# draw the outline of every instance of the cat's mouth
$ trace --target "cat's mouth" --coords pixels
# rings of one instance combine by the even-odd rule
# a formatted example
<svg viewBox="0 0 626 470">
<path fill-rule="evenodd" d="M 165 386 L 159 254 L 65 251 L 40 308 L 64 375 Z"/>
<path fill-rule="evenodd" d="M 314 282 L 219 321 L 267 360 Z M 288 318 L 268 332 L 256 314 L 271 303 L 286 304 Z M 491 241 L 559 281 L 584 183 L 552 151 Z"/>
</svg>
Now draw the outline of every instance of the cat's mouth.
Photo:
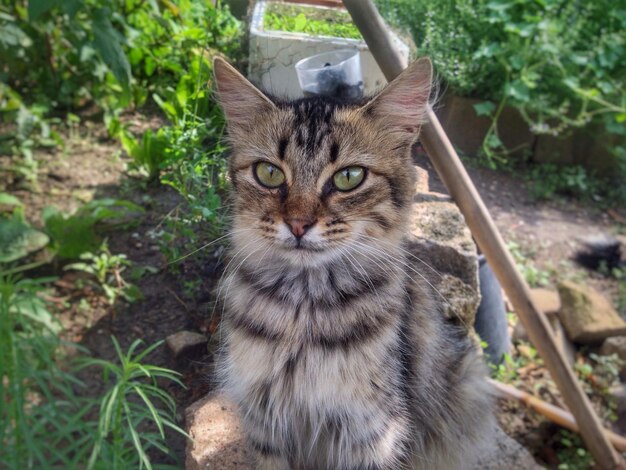
<svg viewBox="0 0 626 470">
<path fill-rule="evenodd" d="M 286 243 L 281 244 L 281 248 L 289 252 L 295 251 L 300 252 L 312 252 L 310 253 L 319 252 L 323 252 L 326 248 L 318 243 L 314 243 L 303 239 L 297 240 L 292 240 Z"/>
</svg>

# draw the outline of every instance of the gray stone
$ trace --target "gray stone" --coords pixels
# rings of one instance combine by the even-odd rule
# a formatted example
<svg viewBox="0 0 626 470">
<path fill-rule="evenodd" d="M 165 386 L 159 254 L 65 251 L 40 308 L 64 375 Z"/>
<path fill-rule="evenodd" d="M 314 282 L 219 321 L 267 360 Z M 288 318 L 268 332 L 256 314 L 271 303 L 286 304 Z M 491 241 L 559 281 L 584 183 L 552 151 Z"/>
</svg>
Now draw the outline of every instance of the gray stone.
<svg viewBox="0 0 626 470">
<path fill-rule="evenodd" d="M 254 470 L 254 462 L 252 454 L 243 435 L 235 405 L 222 395 L 214 393 L 192 405 L 186 410 L 187 430 L 193 440 L 188 441 L 186 455 L 186 470 Z M 467 467 L 477 470 L 532 470 L 540 468 L 528 451 L 498 427 L 494 426 L 490 434 L 485 440 L 484 449 L 480 453 L 479 461 Z"/>
<path fill-rule="evenodd" d="M 598 344 L 608 337 L 626 335 L 626 323 L 620 317 L 609 301 L 593 288 L 569 281 L 565 281 L 558 285 L 562 306 L 558 316 L 565 329 L 567 334 L 572 341 L 583 344 Z"/>
<path fill-rule="evenodd" d="M 617 406 L 617 410 L 618 414 L 623 414 L 626 409 L 626 384 L 620 383 L 614 385 L 610 387 L 608 391 L 608 395 L 612 398 L 614 402 Z"/>
<path fill-rule="evenodd" d="M 485 449 L 481 452 L 481 456 L 478 462 L 472 466 L 472 470 L 532 470 L 543 468 L 537 464 L 529 451 L 516 441 L 510 437 L 498 426 L 494 426 L 493 433 L 490 439 L 487 440 Z"/>
<path fill-rule="evenodd" d="M 214 393 L 188 407 L 185 413 L 187 430 L 191 438 L 187 444 L 185 466 L 186 470 L 254 470 L 253 459 L 242 432 L 235 405 L 223 395 Z"/>
<path fill-rule="evenodd" d="M 538 309 L 547 315 L 557 314 L 561 307 L 561 301 L 558 292 L 543 288 L 534 288 L 530 290 L 531 298 Z"/>
<path fill-rule="evenodd" d="M 474 325 L 475 314 L 480 302 L 477 251 L 470 232 L 460 211 L 447 195 L 430 192 L 416 193 L 410 228 L 408 248 L 413 256 L 409 257 L 414 270 L 439 292 L 437 301 L 444 302 L 446 316 L 450 318 L 459 317 L 463 324 L 470 326 Z M 420 190 L 425 188 L 422 182 Z"/>
<path fill-rule="evenodd" d="M 166 344 L 174 356 L 174 357 L 179 358 L 185 355 L 192 354 L 201 349 L 203 349 L 207 342 L 207 338 L 203 335 L 198 333 L 183 330 L 166 337 Z"/>
</svg>

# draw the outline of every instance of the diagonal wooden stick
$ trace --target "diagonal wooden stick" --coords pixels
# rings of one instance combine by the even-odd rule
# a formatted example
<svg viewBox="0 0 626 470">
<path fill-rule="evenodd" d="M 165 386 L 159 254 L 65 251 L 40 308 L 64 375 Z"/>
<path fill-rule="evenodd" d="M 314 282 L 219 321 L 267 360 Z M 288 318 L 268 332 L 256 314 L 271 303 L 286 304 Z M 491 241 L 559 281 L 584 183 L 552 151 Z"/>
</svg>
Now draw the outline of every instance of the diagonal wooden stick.
<svg viewBox="0 0 626 470">
<path fill-rule="evenodd" d="M 579 426 L 581 434 L 597 465 L 604 469 L 626 468 L 626 464 L 614 450 L 602 430 L 601 424 L 576 378 L 555 341 L 548 321 L 531 300 L 529 287 L 519 273 L 506 246 L 482 200 L 432 109 L 428 111 L 429 123 L 422 128 L 420 139 L 437 172 L 461 211 L 477 243 L 507 294 L 531 339 L 544 361 Z M 396 77 L 406 66 L 394 45 L 382 18 L 371 0 L 344 0 L 345 5 L 363 36 L 376 61 L 389 81 Z"/>
<path fill-rule="evenodd" d="M 503 398 L 518 400 L 555 423 L 574 432 L 581 432 L 572 414 L 565 410 L 542 400 L 532 395 L 518 389 L 510 385 L 490 379 L 490 383 Z M 619 452 L 626 452 L 626 438 L 605 428 L 603 429 L 608 439 Z"/>
</svg>

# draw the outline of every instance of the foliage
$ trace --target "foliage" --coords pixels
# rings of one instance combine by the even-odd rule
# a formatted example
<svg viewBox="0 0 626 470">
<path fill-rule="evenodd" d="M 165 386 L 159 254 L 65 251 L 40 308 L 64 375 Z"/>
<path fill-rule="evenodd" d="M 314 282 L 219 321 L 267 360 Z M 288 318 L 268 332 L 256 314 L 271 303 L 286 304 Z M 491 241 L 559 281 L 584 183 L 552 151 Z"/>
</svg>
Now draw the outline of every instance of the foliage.
<svg viewBox="0 0 626 470">
<path fill-rule="evenodd" d="M 512 241 L 508 241 L 507 247 L 513 258 L 518 269 L 531 287 L 538 287 L 548 285 L 550 280 L 550 272 L 537 268 L 532 261 L 533 253 L 524 251 L 519 243 Z"/>
<path fill-rule="evenodd" d="M 363 39 L 358 29 L 353 23 L 349 14 L 340 10 L 321 10 L 317 8 L 295 5 L 286 5 L 279 3 L 269 3 L 264 18 L 264 25 L 267 30 L 283 31 L 295 33 L 302 33 L 317 36 L 324 36 L 357 39 Z"/>
<path fill-rule="evenodd" d="M 538 356 L 536 349 L 528 343 L 521 341 L 514 347 L 516 348 L 511 354 L 505 353 L 503 356 L 503 360 L 499 365 L 490 364 L 492 371 L 491 375 L 495 379 L 504 383 L 513 383 L 519 379 L 519 370 L 527 365 L 531 363 L 542 364 L 542 360 Z"/>
<path fill-rule="evenodd" d="M 74 378 L 57 366 L 62 343 L 58 336 L 60 327 L 42 299 L 38 295 L 50 279 L 19 280 L 0 278 L 0 460 L 7 464 L 9 468 L 48 468 L 52 467 L 75 468 L 76 463 L 87 450 L 86 439 L 89 435 L 89 425 L 82 421 L 84 412 L 73 392 Z"/>
<path fill-rule="evenodd" d="M 116 339 L 111 337 L 117 353 L 119 364 L 99 359 L 87 359 L 83 365 L 102 367 L 104 382 L 111 385 L 99 401 L 99 416 L 95 440 L 89 459 L 87 468 L 107 469 L 112 468 L 153 468 L 148 453 L 153 449 L 168 454 L 168 450 L 165 446 L 165 427 L 185 435 L 187 434 L 175 424 L 175 403 L 172 397 L 157 384 L 157 380 L 171 382 L 184 387 L 179 378 L 179 374 L 171 370 L 144 363 L 144 358 L 164 342 L 158 342 L 137 353 L 142 341 L 138 339 L 133 342 L 125 354 Z M 147 424 L 157 428 L 157 432 L 145 430 Z"/>
<path fill-rule="evenodd" d="M 117 298 L 121 295 L 127 302 L 132 302 L 141 298 L 141 291 L 135 286 L 125 280 L 122 276 L 123 271 L 132 264 L 124 254 L 115 255 L 111 254 L 105 241 L 100 248 L 97 254 L 89 252 L 81 254 L 80 259 L 84 262 L 73 263 L 64 267 L 67 270 L 76 270 L 85 272 L 95 277 L 99 285 L 104 292 L 110 304 L 114 304 Z"/>
<path fill-rule="evenodd" d="M 122 353 L 117 341 L 113 339 L 120 363 L 88 358 L 82 359 L 82 367 L 93 366 L 102 367 L 108 387 L 103 395 L 90 398 L 77 396 L 75 390 L 85 388 L 71 367 L 58 365 L 60 359 L 69 360 L 62 353 L 61 327 L 41 297 L 41 292 L 52 279 L 17 279 L 0 278 L 0 461 L 10 469 L 47 468 L 83 468 L 87 465 L 91 468 L 152 468 L 147 452 L 153 449 L 167 453 L 164 443 L 164 427 L 185 434 L 174 422 L 175 411 L 172 397 L 156 383 L 157 378 L 181 385 L 175 372 L 145 363 L 145 357 L 162 343 L 156 343 L 138 354 L 139 340 L 132 344 L 127 353 Z M 148 424 L 154 427 L 158 432 L 150 431 Z"/>
<path fill-rule="evenodd" d="M 225 122 L 211 92 L 212 58 L 220 53 L 236 59 L 241 46 L 241 26 L 220 3 L 209 0 L 0 0 L 0 153 L 7 164 L 0 171 L 19 175 L 31 188 L 36 188 L 38 166 L 35 148 L 63 146 L 62 134 L 72 136 L 85 114 L 103 119 L 110 136 L 120 140 L 131 160 L 130 169 L 146 176 L 150 183 L 170 185 L 189 203 L 174 217 L 166 217 L 165 227 L 183 235 L 171 244 L 195 243 L 201 235 L 219 233 L 224 217 L 220 196 L 225 186 L 226 149 L 220 142 Z M 37 232 L 25 222 L 23 206 L 14 197 L 0 192 L 0 246 L 10 245 L 10 256 L 3 256 L 0 278 L 0 460 L 10 468 L 151 468 L 150 456 L 168 451 L 164 437 L 166 428 L 177 431 L 173 398 L 161 387 L 163 383 L 180 384 L 175 372 L 144 363 L 147 356 L 159 343 L 139 353 L 140 342 L 133 343 L 125 354 L 113 339 L 119 362 L 87 359 L 82 367 L 101 366 L 108 389 L 102 397 L 87 398 L 71 359 L 62 356 L 61 331 L 44 300 L 49 280 L 10 280 L 5 275 L 32 268 L 34 263 L 18 265 L 24 255 L 47 243 L 45 254 L 79 261 L 67 267 L 91 274 L 112 304 L 120 295 L 131 301 L 142 294 L 129 281 L 155 269 L 151 267 L 133 268 L 124 254 L 112 254 L 102 242 L 107 229 L 132 226 L 141 208 L 127 201 L 112 199 L 93 200 L 69 215 L 49 207 L 42 212 L 43 231 Z M 127 115 L 143 105 L 148 112 L 160 113 L 161 127 L 136 135 Z"/>
<path fill-rule="evenodd" d="M 104 110 L 104 120 L 111 135 L 120 138 L 136 167 L 144 168 L 153 182 L 164 169 L 190 166 L 183 159 L 193 153 L 203 153 L 206 161 L 193 160 L 208 168 L 213 162 L 208 150 L 221 134 L 223 118 L 205 85 L 211 76 L 211 59 L 218 51 L 235 57 L 239 47 L 240 25 L 226 8 L 206 0 L 149 1 L 139 0 L 75 0 L 68 2 L 53 0 L 10 1 L 0 0 L 0 55 L 8 58 L 0 71 L 0 116 L 5 122 L 17 122 L 1 140 L 14 153 L 26 155 L 6 171 L 20 170 L 32 180 L 36 177 L 36 162 L 32 157 L 32 148 L 40 144 L 58 142 L 60 138 L 50 128 L 51 116 L 59 110 L 77 110 L 95 104 Z M 148 131 L 136 141 L 120 118 L 122 110 L 143 105 L 149 97 L 163 110 L 171 125 L 156 131 Z M 189 173 L 185 167 L 180 173 Z"/>
<path fill-rule="evenodd" d="M 559 442 L 561 448 L 558 450 L 557 455 L 560 463 L 557 470 L 586 470 L 593 467 L 593 462 L 591 454 L 585 448 L 581 438 L 578 434 L 572 432 L 567 430 L 561 429 L 559 432 L 560 437 Z"/>
<path fill-rule="evenodd" d="M 538 199 L 549 199 L 558 194 L 569 196 L 582 197 L 588 195 L 591 190 L 595 189 L 593 182 L 584 168 L 579 166 L 559 167 L 553 164 L 541 164 L 531 168 L 527 178 L 530 183 L 530 193 L 533 198 Z"/>
<path fill-rule="evenodd" d="M 416 2 L 412 0 L 378 0 L 381 9 L 391 21 L 410 29 L 420 54 L 431 56 L 439 74 L 456 94 L 489 100 L 478 112 L 493 117 L 495 122 L 506 105 L 511 105 L 518 109 L 536 134 L 564 135 L 572 128 L 581 127 L 593 122 L 599 125 L 602 133 L 620 135 L 623 142 L 626 132 L 626 50 L 626 7 L 609 0 L 590 2 L 578 0 L 432 0 Z M 496 152 L 503 149 L 494 124 L 485 140 L 484 151 L 492 162 Z M 619 145 L 611 149 L 624 164 L 625 149 Z"/>
<path fill-rule="evenodd" d="M 33 228 L 24 218 L 23 205 L 17 198 L 5 193 L 0 193 L 0 204 L 12 208 L 11 213 L 3 214 L 0 210 L 0 263 L 7 263 L 18 260 L 48 245 L 49 239 L 47 235 L 40 231 Z"/>
<path fill-rule="evenodd" d="M 120 224 L 129 223 L 126 218 L 133 212 L 143 212 L 142 208 L 128 201 L 118 200 L 105 198 L 94 200 L 80 207 L 76 213 L 72 215 L 64 214 L 52 207 L 45 208 L 42 215 L 44 223 L 44 229 L 52 241 L 52 248 L 59 257 L 67 259 L 77 259 L 81 254 L 97 250 L 102 242 L 101 238 L 96 231 L 97 224 L 107 222 Z"/>
</svg>

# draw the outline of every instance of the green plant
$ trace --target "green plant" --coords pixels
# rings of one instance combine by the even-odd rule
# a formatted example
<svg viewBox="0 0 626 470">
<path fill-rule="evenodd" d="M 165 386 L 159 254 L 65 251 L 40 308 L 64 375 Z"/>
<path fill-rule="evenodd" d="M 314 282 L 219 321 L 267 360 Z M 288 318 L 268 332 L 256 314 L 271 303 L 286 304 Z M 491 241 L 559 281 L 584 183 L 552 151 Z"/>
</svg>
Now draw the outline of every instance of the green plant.
<svg viewBox="0 0 626 470">
<path fill-rule="evenodd" d="M 11 469 L 46 468 L 76 468 L 77 464 L 89 449 L 87 441 L 91 433 L 90 425 L 82 420 L 86 411 L 75 396 L 72 388 L 80 383 L 69 373 L 58 367 L 57 362 L 61 354 L 60 326 L 42 299 L 38 295 L 51 279 L 15 279 L 0 277 L 0 460 Z"/>
<path fill-rule="evenodd" d="M 110 304 L 114 304 L 116 300 L 119 296 L 123 297 L 126 301 L 131 302 L 138 300 L 142 295 L 140 290 L 134 285 L 126 281 L 122 276 L 123 271 L 132 264 L 123 253 L 115 255 L 111 254 L 105 241 L 101 246 L 97 253 L 93 253 L 89 252 L 81 254 L 80 259 L 84 262 L 73 263 L 65 266 L 65 270 L 76 270 L 85 272 L 92 275 L 96 278 L 98 284 L 105 294 Z"/>
<path fill-rule="evenodd" d="M 132 158 L 134 167 L 146 169 L 149 182 L 154 182 L 158 180 L 161 170 L 167 163 L 166 149 L 169 142 L 165 133 L 164 129 L 160 129 L 156 132 L 149 130 L 144 133 L 140 141 L 136 141 L 132 136 L 125 132 L 121 133 L 121 142 L 128 155 Z"/>
<path fill-rule="evenodd" d="M 553 164 L 540 164 L 532 167 L 526 178 L 530 185 L 530 193 L 533 198 L 538 199 L 549 199 L 558 194 L 577 197 L 583 197 L 589 195 L 595 188 L 595 184 L 589 176 L 585 169 L 579 166 L 559 167 Z"/>
<path fill-rule="evenodd" d="M 21 280 L 0 277 L 0 462 L 9 469 L 52 468 L 93 468 L 100 469 L 153 468 L 148 454 L 156 450 L 168 454 L 165 442 L 165 428 L 185 434 L 174 422 L 175 404 L 171 396 L 158 384 L 158 380 L 182 385 L 176 372 L 146 363 L 145 358 L 163 342 L 157 343 L 138 353 L 141 340 L 136 340 L 124 354 L 117 341 L 112 337 L 119 363 L 85 357 L 80 358 L 80 367 L 102 367 L 107 387 L 102 396 L 79 397 L 74 390 L 84 390 L 83 384 L 75 375 L 78 370 L 62 354 L 61 328 L 39 295 L 51 279 Z M 66 359 L 66 367 L 60 368 L 59 359 Z"/>
<path fill-rule="evenodd" d="M 5 193 L 0 193 L 0 205 L 10 207 L 12 210 L 5 213 L 0 212 L 0 264 L 12 262 L 20 259 L 48 245 L 49 239 L 47 235 L 40 231 L 35 229 L 27 223 L 24 216 L 23 205 L 17 198 Z"/>
<path fill-rule="evenodd" d="M 516 349 L 510 354 L 506 352 L 503 356 L 503 360 L 499 365 L 489 364 L 492 370 L 491 374 L 494 379 L 504 383 L 514 383 L 520 378 L 518 371 L 523 367 L 531 363 L 536 363 L 541 364 L 542 362 L 537 353 L 536 349 L 531 345 L 525 342 L 521 341 L 516 344 Z"/>
<path fill-rule="evenodd" d="M 172 397 L 157 384 L 157 380 L 172 382 L 184 387 L 179 378 L 179 374 L 171 370 L 144 363 L 144 358 L 161 345 L 162 340 L 138 352 L 142 340 L 135 340 L 125 354 L 116 339 L 111 337 L 117 353 L 119 364 L 99 359 L 87 359 L 83 365 L 102 367 L 104 382 L 111 385 L 100 400 L 97 431 L 87 467 L 99 469 L 153 468 L 149 455 L 150 450 L 157 450 L 167 454 L 168 450 L 165 444 L 165 429 L 168 428 L 186 436 L 185 432 L 175 424 L 175 403 Z"/>
<path fill-rule="evenodd" d="M 60 258 L 71 259 L 78 258 L 81 254 L 96 251 L 102 242 L 101 238 L 96 231 L 96 227 L 100 224 L 100 229 L 103 229 L 102 225 L 106 222 L 113 226 L 127 226 L 138 221 L 131 218 L 132 214 L 144 212 L 141 207 L 127 201 L 106 198 L 94 200 L 82 206 L 72 215 L 64 214 L 52 207 L 45 208 L 42 215 L 44 223 L 44 230 L 52 241 L 51 247 Z"/>
<path fill-rule="evenodd" d="M 533 254 L 529 252 L 525 252 L 522 248 L 520 244 L 514 241 L 509 241 L 507 244 L 508 249 L 514 260 L 518 269 L 522 274 L 528 284 L 532 287 L 545 286 L 549 284 L 550 280 L 550 272 L 537 268 L 532 261 Z"/>
<path fill-rule="evenodd" d="M 209 99 L 205 84 L 210 78 L 211 59 L 217 50 L 232 57 L 239 52 L 241 25 L 229 12 L 227 7 L 208 1 L 175 0 L 162 2 L 138 0 L 77 0 L 69 2 L 58 0 L 0 0 L 0 54 L 3 58 L 3 66 L 0 70 L 0 119 L 10 124 L 5 135 L 0 135 L 0 145 L 25 156 L 6 171 L 16 171 L 20 169 L 32 180 L 36 174 L 36 163 L 32 155 L 32 149 L 45 143 L 60 143 L 60 137 L 49 124 L 63 122 L 52 118 L 53 112 L 83 109 L 93 103 L 104 111 L 104 120 L 110 134 L 121 139 L 136 166 L 145 167 L 151 179 L 156 180 L 160 171 L 178 163 L 176 159 L 192 146 L 176 151 L 177 134 L 197 134 L 199 142 L 209 135 L 215 140 L 222 128 L 206 122 L 207 116 L 219 114 L 216 104 Z M 120 118 L 122 110 L 143 105 L 150 96 L 171 117 L 171 110 L 178 116 L 172 123 L 173 131 L 148 132 L 136 143 Z"/>
<path fill-rule="evenodd" d="M 570 431 L 561 429 L 559 432 L 560 438 L 559 440 L 560 448 L 557 453 L 559 461 L 558 470 L 586 470 L 593 467 L 593 462 L 591 454 L 587 451 L 579 435 Z"/>
<path fill-rule="evenodd" d="M 623 165 L 626 154 L 623 144 L 614 144 L 609 136 L 618 136 L 624 143 L 626 114 L 626 39 L 623 34 L 626 23 L 626 8 L 609 0 L 582 2 L 578 0 L 430 0 L 417 2 L 410 0 L 378 0 L 381 10 L 392 22 L 410 29 L 420 54 L 431 56 L 438 72 L 453 91 L 460 95 L 480 98 L 488 102 L 477 108 L 478 113 L 491 117 L 493 121 L 483 147 L 488 162 L 493 166 L 504 159 L 506 152 L 498 135 L 497 119 L 508 104 L 517 108 L 534 133 L 564 136 L 570 129 L 595 124 L 595 133 L 602 132 L 607 138 L 603 139 Z"/>
<path fill-rule="evenodd" d="M 316 8 L 296 5 L 287 5 L 273 2 L 268 4 L 264 18 L 265 29 L 271 30 L 310 34 L 311 35 L 337 37 L 355 39 L 363 39 L 358 29 L 353 23 L 349 14 L 340 10 L 321 10 Z"/>
</svg>

